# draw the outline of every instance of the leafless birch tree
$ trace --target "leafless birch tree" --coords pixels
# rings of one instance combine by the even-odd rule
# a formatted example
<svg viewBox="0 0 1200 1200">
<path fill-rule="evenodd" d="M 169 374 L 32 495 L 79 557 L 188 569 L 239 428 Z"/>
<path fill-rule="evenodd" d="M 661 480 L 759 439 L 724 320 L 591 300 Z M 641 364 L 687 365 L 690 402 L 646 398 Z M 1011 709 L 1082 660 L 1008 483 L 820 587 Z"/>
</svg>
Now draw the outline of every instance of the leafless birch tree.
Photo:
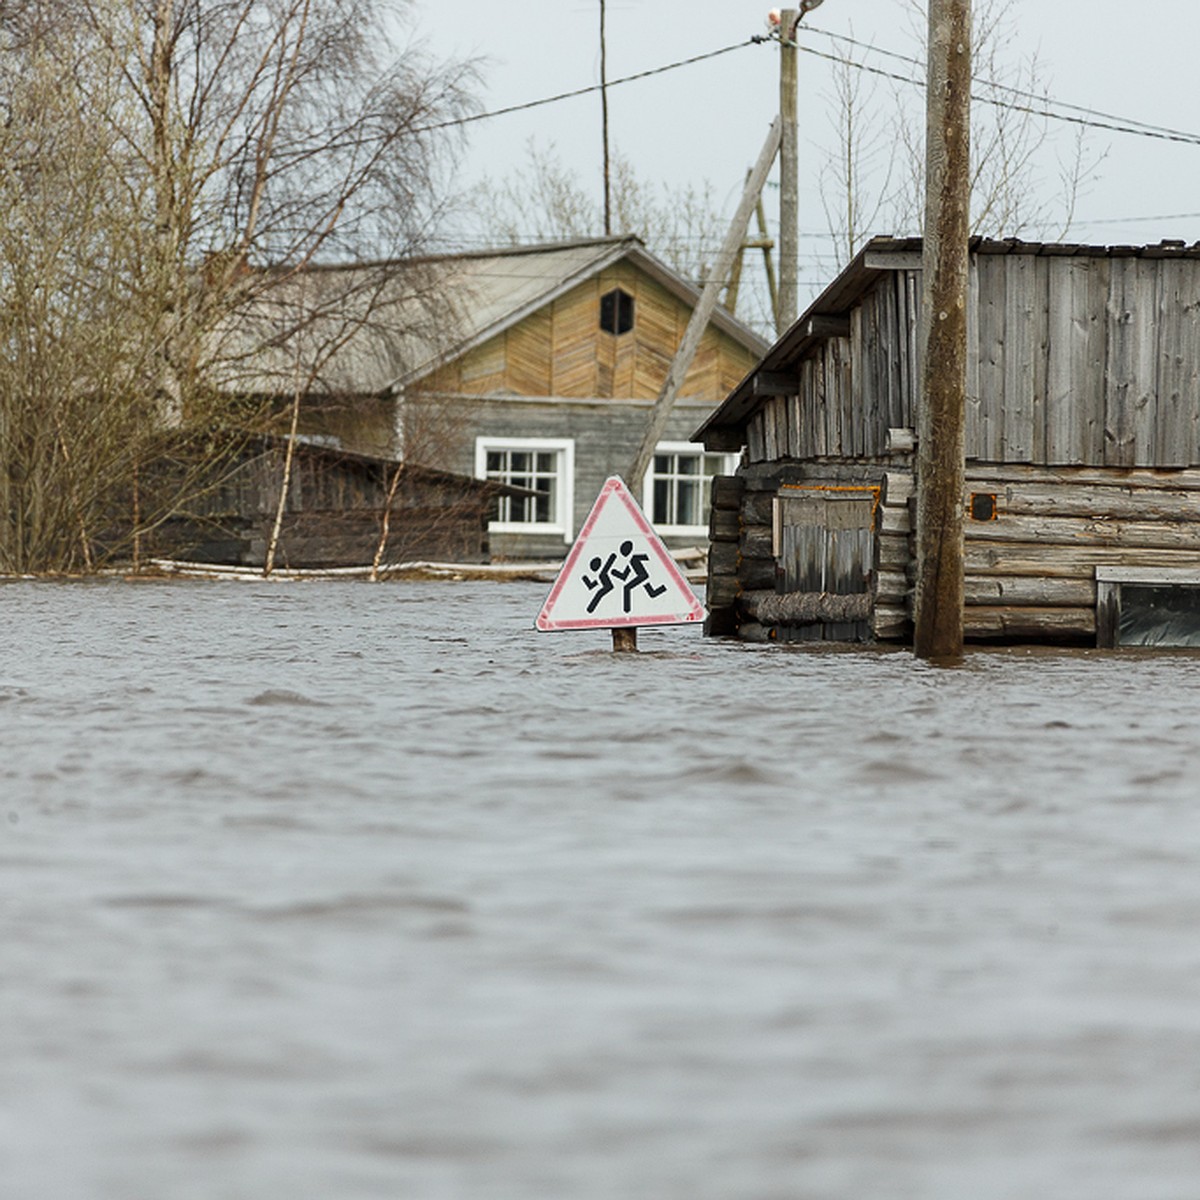
<svg viewBox="0 0 1200 1200">
<path fill-rule="evenodd" d="M 248 422 L 263 352 L 237 317 L 268 290 L 322 258 L 394 258 L 420 250 L 436 227 L 447 193 L 443 172 L 453 135 L 444 129 L 467 105 L 468 70 L 435 66 L 395 41 L 410 3 L 353 0 L 0 0 L 0 196 L 9 216 L 0 236 L 0 374 L 0 445 L 5 467 L 0 473 L 0 570 L 46 570 L 88 564 L 97 553 L 118 552 L 113 498 L 138 478 L 138 466 L 166 430 L 197 447 L 196 431 Z M 33 402 L 47 393 L 51 376 L 59 406 Z M 349 323 L 368 319 L 356 307 Z"/>
</svg>

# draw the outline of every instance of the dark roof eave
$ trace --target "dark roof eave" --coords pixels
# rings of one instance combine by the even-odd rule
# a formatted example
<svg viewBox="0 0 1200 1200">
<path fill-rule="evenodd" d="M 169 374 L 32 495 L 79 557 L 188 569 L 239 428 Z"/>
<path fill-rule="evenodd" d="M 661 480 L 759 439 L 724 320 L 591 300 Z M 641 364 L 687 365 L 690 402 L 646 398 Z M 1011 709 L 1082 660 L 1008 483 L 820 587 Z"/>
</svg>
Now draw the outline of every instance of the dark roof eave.
<svg viewBox="0 0 1200 1200">
<path fill-rule="evenodd" d="M 724 449 L 730 432 L 742 428 L 766 397 L 758 389 L 758 381 L 763 374 L 781 372 L 804 356 L 812 346 L 834 336 L 844 336 L 848 331 L 843 324 L 855 302 L 864 294 L 881 270 L 891 269 L 868 264 L 887 254 L 909 254 L 919 251 L 920 239 L 877 238 L 869 242 L 794 324 L 782 334 L 761 360 L 692 436 L 694 442 L 720 441 Z"/>
</svg>

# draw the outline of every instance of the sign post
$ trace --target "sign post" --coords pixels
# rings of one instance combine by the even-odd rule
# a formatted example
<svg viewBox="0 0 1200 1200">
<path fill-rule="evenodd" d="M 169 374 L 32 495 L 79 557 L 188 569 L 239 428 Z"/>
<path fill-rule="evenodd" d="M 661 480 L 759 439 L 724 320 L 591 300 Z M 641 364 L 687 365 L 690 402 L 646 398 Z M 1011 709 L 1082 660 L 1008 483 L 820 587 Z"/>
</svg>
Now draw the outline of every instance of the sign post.
<svg viewBox="0 0 1200 1200">
<path fill-rule="evenodd" d="M 703 606 L 622 480 L 615 475 L 606 481 L 535 622 L 539 632 L 611 628 L 614 651 L 636 651 L 638 626 L 691 624 L 703 621 Z"/>
</svg>

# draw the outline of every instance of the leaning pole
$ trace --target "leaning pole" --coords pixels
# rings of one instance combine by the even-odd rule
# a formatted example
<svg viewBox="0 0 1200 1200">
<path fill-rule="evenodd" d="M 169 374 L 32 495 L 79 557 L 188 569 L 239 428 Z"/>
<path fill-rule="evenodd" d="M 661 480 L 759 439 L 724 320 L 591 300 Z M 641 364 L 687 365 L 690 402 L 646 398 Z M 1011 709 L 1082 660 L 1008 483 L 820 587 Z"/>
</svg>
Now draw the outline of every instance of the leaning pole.
<svg viewBox="0 0 1200 1200">
<path fill-rule="evenodd" d="M 917 481 L 916 580 L 914 598 L 914 651 L 919 657 L 930 660 L 957 658 L 963 651 L 963 539 L 969 264 L 971 31 L 970 0 L 929 0 L 926 196 L 922 302 L 923 362 L 918 422 Z"/>
</svg>

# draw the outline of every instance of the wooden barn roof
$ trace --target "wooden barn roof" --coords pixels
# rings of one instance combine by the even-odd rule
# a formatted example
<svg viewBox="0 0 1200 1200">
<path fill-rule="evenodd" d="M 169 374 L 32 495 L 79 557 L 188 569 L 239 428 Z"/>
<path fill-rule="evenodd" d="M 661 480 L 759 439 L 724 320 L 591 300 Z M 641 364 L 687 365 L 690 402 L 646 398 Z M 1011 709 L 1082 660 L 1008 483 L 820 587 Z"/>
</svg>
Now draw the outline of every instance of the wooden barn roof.
<svg viewBox="0 0 1200 1200">
<path fill-rule="evenodd" d="M 377 263 L 317 266 L 289 276 L 276 287 L 265 289 L 225 332 L 213 358 L 231 365 L 221 371 L 223 387 L 252 392 L 286 392 L 295 387 L 296 361 L 322 361 L 316 385 L 333 393 L 386 394 L 400 390 L 499 334 L 618 261 L 630 262 L 688 305 L 696 305 L 701 291 L 645 249 L 639 238 L 624 236 Z M 760 354 L 766 342 L 726 311 L 717 310 L 711 323 L 749 350 Z M 302 333 L 272 337 L 272 330 L 294 330 L 299 320 Z"/>
<path fill-rule="evenodd" d="M 740 430 L 769 396 L 780 394 L 781 374 L 792 372 L 813 345 L 832 336 L 849 336 L 849 312 L 874 287 L 882 272 L 921 269 L 922 239 L 877 237 L 871 240 L 793 325 L 775 343 L 752 370 L 694 434 L 692 441 L 705 442 L 709 434 Z M 1179 240 L 1144 246 L 1103 246 L 1068 243 L 1047 243 L 976 238 L 971 240 L 972 255 L 1027 255 L 1049 257 L 1130 258 L 1200 258 L 1200 242 L 1190 246 Z"/>
</svg>

